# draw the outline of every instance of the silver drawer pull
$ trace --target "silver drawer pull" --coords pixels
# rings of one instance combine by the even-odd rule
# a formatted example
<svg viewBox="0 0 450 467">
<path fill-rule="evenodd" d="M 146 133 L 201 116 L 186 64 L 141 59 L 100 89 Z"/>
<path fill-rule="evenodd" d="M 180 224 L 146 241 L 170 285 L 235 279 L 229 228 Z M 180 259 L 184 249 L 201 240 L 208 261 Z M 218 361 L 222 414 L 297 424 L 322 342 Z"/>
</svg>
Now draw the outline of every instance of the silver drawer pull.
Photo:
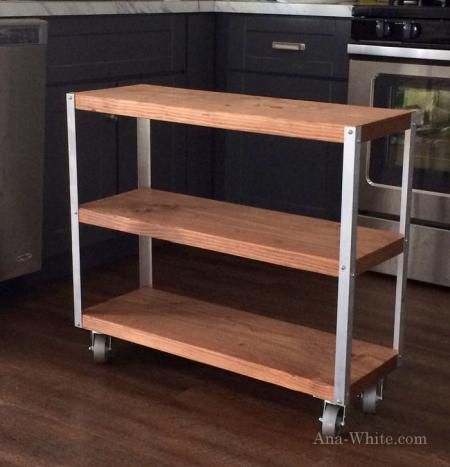
<svg viewBox="0 0 450 467">
<path fill-rule="evenodd" d="M 278 50 L 298 51 L 302 51 L 306 50 L 306 45 L 305 43 L 295 42 L 289 42 L 273 41 L 272 44 L 272 48 Z"/>
</svg>

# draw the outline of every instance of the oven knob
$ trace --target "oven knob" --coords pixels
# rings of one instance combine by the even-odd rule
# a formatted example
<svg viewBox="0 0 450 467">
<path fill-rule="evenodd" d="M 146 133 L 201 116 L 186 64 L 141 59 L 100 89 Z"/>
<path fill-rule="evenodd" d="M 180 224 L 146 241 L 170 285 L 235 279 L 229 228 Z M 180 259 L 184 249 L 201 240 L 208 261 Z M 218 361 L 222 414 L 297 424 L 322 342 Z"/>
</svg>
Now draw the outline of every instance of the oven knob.
<svg viewBox="0 0 450 467">
<path fill-rule="evenodd" d="M 420 34 L 420 25 L 416 23 L 409 23 L 405 22 L 403 25 L 402 30 L 402 39 L 405 40 L 411 40 L 417 38 Z"/>
<path fill-rule="evenodd" d="M 379 38 L 384 38 L 390 36 L 391 32 L 391 25 L 387 22 L 381 20 L 377 20 L 376 23 L 376 36 Z"/>
</svg>

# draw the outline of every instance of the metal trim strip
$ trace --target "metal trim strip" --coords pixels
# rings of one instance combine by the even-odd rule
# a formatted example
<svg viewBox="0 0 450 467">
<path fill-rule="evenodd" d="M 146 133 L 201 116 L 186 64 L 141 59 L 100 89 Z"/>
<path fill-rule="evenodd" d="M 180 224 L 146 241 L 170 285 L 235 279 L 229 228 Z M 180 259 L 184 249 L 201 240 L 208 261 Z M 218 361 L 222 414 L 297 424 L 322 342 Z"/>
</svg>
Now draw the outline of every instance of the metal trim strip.
<svg viewBox="0 0 450 467">
<path fill-rule="evenodd" d="M 397 47 L 361 44 L 348 44 L 347 50 L 350 55 L 360 55 L 373 56 L 388 57 L 412 59 L 429 60 L 450 61 L 450 50 L 432 49 L 426 49 L 403 47 Z"/>
</svg>

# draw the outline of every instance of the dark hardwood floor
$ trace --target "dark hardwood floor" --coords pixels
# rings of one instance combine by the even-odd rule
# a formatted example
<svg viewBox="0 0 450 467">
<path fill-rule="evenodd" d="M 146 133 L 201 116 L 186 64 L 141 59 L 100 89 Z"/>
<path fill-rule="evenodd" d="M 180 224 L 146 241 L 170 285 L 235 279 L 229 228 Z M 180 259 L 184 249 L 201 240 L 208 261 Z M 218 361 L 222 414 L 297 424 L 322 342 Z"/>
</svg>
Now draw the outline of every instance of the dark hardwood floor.
<svg viewBox="0 0 450 467">
<path fill-rule="evenodd" d="M 308 465 L 360 465 L 413 466 L 450 465 L 450 290 L 412 282 L 409 291 L 405 365 L 389 377 L 385 390 L 385 397 L 376 416 L 365 415 L 356 409 L 350 415 L 347 431 L 397 436 L 401 435 L 426 436 L 427 445 L 358 445 L 347 441 L 342 445 L 314 445 L 318 431 L 322 402 L 307 396 L 123 342 L 114 341 L 115 356 L 113 364 L 96 367 L 88 350 L 89 334 L 72 326 L 71 282 L 66 279 L 45 286 L 1 291 L 0 334 L 0 466 L 254 466 L 293 467 Z M 334 331 L 336 283 L 334 279 L 166 244 L 155 251 L 155 283 L 162 288 L 327 330 Z M 394 285 L 393 278 L 366 273 L 358 282 L 354 336 L 389 345 Z M 137 284 L 137 264 L 134 258 L 88 272 L 84 276 L 85 303 L 91 304 L 133 289 Z"/>
</svg>

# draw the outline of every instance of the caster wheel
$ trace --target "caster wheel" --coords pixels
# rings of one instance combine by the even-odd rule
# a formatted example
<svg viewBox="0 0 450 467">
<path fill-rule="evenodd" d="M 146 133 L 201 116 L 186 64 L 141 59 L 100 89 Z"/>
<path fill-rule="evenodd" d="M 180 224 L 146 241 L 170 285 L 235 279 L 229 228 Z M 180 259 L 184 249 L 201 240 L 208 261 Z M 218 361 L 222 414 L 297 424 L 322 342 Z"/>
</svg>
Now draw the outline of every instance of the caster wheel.
<svg viewBox="0 0 450 467">
<path fill-rule="evenodd" d="M 375 414 L 376 412 L 378 400 L 380 399 L 379 395 L 378 386 L 376 385 L 369 388 L 363 392 L 361 396 L 362 402 L 362 412 L 369 414 Z"/>
<path fill-rule="evenodd" d="M 110 347 L 110 340 L 107 335 L 99 334 L 93 334 L 92 339 L 92 343 L 91 350 L 93 353 L 94 362 L 98 364 L 103 364 L 109 361 L 111 348 Z"/>
<path fill-rule="evenodd" d="M 325 436 L 330 436 L 334 437 L 339 434 L 343 423 L 343 407 L 335 405 L 330 404 L 326 404 L 324 408 L 322 420 L 322 434 Z"/>
</svg>

